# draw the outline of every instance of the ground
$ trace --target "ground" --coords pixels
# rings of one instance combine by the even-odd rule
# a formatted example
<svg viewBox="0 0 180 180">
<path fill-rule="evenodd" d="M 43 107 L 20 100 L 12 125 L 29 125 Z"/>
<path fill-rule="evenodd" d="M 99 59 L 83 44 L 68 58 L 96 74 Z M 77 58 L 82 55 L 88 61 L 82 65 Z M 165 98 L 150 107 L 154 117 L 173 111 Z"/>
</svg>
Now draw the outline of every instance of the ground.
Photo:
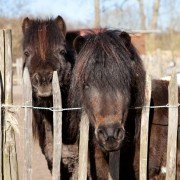
<svg viewBox="0 0 180 180">
<path fill-rule="evenodd" d="M 33 180 L 49 180 L 51 179 L 51 175 L 48 169 L 46 161 L 43 154 L 41 152 L 39 145 L 37 141 L 34 141 L 33 154 L 33 168 L 32 166 L 33 172 Z M 23 132 L 24 123 L 23 109 L 19 110 L 18 109 L 17 115 L 18 113 L 17 117 L 19 125 L 19 129 L 20 133 L 18 135 L 16 132 L 16 142 L 17 152 L 18 164 L 19 174 L 20 180 L 23 180 L 23 173 L 24 157 L 23 138 L 24 130 Z M 22 95 L 23 95 L 22 91 L 22 87 L 20 85 L 16 86 L 13 86 L 13 94 L 14 100 L 13 98 L 14 104 L 21 104 L 22 106 Z"/>
</svg>

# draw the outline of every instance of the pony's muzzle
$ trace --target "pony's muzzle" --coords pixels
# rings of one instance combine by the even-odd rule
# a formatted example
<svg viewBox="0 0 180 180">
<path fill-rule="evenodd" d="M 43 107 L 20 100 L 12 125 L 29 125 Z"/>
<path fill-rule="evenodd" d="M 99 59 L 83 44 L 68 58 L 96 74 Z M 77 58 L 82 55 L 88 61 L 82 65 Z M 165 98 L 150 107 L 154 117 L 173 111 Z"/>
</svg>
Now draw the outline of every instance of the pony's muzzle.
<svg viewBox="0 0 180 180">
<path fill-rule="evenodd" d="M 117 150 L 120 146 L 121 143 L 124 138 L 125 134 L 124 128 L 118 123 L 114 123 L 112 124 L 104 125 L 100 125 L 97 130 L 97 138 L 100 144 L 104 149 L 108 151 L 112 151 Z"/>
<path fill-rule="evenodd" d="M 48 84 L 52 82 L 53 75 L 53 72 L 45 72 L 43 73 L 35 73 L 32 78 L 33 82 L 34 83 L 40 85 L 45 84 L 43 85 Z"/>
<path fill-rule="evenodd" d="M 47 97 L 52 95 L 52 84 L 53 72 L 46 72 L 46 71 L 42 73 L 35 73 L 32 78 L 32 85 L 34 89 L 35 93 L 36 91 L 37 96 L 42 97 Z"/>
</svg>

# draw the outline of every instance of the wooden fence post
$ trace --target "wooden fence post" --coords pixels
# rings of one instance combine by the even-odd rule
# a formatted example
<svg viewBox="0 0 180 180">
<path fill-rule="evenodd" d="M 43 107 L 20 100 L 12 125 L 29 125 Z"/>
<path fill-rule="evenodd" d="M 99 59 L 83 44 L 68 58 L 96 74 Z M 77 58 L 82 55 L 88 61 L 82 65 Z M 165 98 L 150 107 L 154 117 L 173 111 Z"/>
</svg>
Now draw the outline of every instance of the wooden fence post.
<svg viewBox="0 0 180 180">
<path fill-rule="evenodd" d="M 2 82 L 2 87 L 4 87 L 4 57 L 5 59 L 4 54 L 4 44 L 5 46 L 4 41 L 4 31 L 2 30 L 0 30 L 0 67 Z"/>
<path fill-rule="evenodd" d="M 2 171 L 3 170 L 2 168 L 3 164 L 2 166 L 2 159 L 3 151 L 2 151 L 3 131 L 2 125 L 3 119 L 3 114 L 1 104 L 4 103 L 4 97 L 3 93 L 4 83 L 4 31 L 2 30 L 0 30 L 0 124 L 1 122 L 0 126 L 1 130 L 0 128 L 0 180 L 2 180 L 2 174 L 3 176 Z"/>
<path fill-rule="evenodd" d="M 0 179 L 1 180 L 2 180 L 2 81 L 0 77 Z M 1 70 L 0 72 L 0 76 L 1 76 Z"/>
<path fill-rule="evenodd" d="M 84 112 L 82 112 L 81 120 L 80 125 L 80 134 L 79 151 L 79 159 L 78 176 L 78 180 L 86 180 L 87 178 L 87 173 L 88 157 L 88 150 L 89 134 L 89 120 L 86 113 Z"/>
<path fill-rule="evenodd" d="M 62 142 L 62 112 L 58 111 L 53 111 L 53 162 L 52 179 L 55 180 L 60 180 L 60 166 L 61 160 Z M 58 76 L 57 72 L 56 70 L 53 74 L 53 79 L 52 83 L 53 91 L 53 108 L 54 110 L 58 109 L 62 109 L 61 91 L 60 90 Z"/>
<path fill-rule="evenodd" d="M 171 77 L 171 80 L 169 84 L 169 95 L 168 93 L 169 101 L 169 115 L 168 128 L 168 132 L 167 151 L 167 159 L 166 166 L 167 170 L 166 175 L 166 180 L 175 180 L 176 178 L 176 161 L 177 143 L 177 139 L 178 121 L 178 107 L 176 107 L 178 104 L 178 91 L 177 78 L 175 73 L 173 73 Z"/>
<path fill-rule="evenodd" d="M 33 144 L 32 126 L 32 108 L 28 108 L 27 106 L 32 106 L 32 88 L 29 73 L 27 68 L 24 69 L 23 78 L 23 82 L 24 106 L 25 106 L 24 111 L 24 157 L 25 155 L 24 162 L 24 180 L 32 180 L 32 162 Z"/>
<path fill-rule="evenodd" d="M 13 69 L 14 69 L 16 73 L 15 72 L 15 76 L 13 80 L 14 80 L 14 83 L 19 84 L 23 83 L 22 82 L 22 77 L 23 71 L 22 73 L 23 67 L 23 59 L 21 58 L 17 58 L 15 63 L 13 63 Z"/>
<path fill-rule="evenodd" d="M 17 63 L 16 70 L 16 71 L 18 79 L 18 84 L 21 84 L 22 80 L 22 76 L 23 64 L 23 59 L 22 58 L 18 58 L 17 60 L 16 58 L 16 65 Z"/>
<path fill-rule="evenodd" d="M 12 126 L 12 120 L 9 116 L 13 114 L 6 109 L 5 111 L 5 115 L 3 125 L 4 129 L 3 138 L 3 173 L 4 179 L 9 180 L 17 180 L 18 178 L 18 171 L 17 156 L 16 151 L 15 134 L 14 130 Z M 4 30 L 5 46 L 5 76 L 4 83 L 5 103 L 7 104 L 12 104 L 12 57 L 12 43 L 11 30 Z"/>
<path fill-rule="evenodd" d="M 109 166 L 110 170 L 108 179 L 111 180 L 119 180 L 119 174 L 120 158 L 120 149 L 119 151 L 111 152 L 109 154 Z"/>
<path fill-rule="evenodd" d="M 151 94 L 151 80 L 150 76 L 146 75 L 146 79 L 145 96 L 145 108 L 144 106 L 142 110 L 141 125 L 140 143 L 140 176 L 140 180 L 144 180 L 147 179 L 147 166 L 148 148 L 148 140 L 149 122 L 149 112 L 150 108 L 147 106 L 150 106 Z"/>
</svg>

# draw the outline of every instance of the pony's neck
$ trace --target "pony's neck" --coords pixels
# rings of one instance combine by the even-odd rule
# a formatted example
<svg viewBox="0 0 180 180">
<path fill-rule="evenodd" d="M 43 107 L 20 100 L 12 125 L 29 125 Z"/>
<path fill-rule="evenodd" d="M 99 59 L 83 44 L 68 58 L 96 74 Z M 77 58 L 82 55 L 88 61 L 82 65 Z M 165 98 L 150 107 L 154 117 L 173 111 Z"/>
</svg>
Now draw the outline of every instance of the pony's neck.
<svg viewBox="0 0 180 180">
<path fill-rule="evenodd" d="M 33 104 L 34 106 L 47 107 L 52 107 L 53 103 L 53 96 L 45 97 L 38 97 L 34 94 L 36 93 L 33 93 Z"/>
<path fill-rule="evenodd" d="M 63 108 L 67 108 L 68 104 L 67 106 L 68 101 L 68 97 L 70 85 L 69 84 L 67 85 L 63 85 L 60 87 L 61 91 L 62 105 Z"/>
</svg>

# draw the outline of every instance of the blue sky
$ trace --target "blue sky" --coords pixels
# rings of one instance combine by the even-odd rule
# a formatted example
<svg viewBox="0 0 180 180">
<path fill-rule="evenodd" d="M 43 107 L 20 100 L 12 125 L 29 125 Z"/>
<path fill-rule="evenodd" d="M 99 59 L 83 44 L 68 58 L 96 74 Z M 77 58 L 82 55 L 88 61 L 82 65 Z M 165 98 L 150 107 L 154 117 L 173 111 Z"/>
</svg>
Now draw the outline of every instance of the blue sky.
<svg viewBox="0 0 180 180">
<path fill-rule="evenodd" d="M 68 16 L 73 20 L 74 20 L 78 19 L 83 21 L 85 19 L 91 19 L 91 18 L 93 15 L 93 0 L 89 0 L 84 3 L 86 1 L 81 0 L 77 1 L 77 0 L 74 1 L 70 0 L 62 1 L 64 0 L 52 0 L 54 1 L 46 0 L 31 0 L 30 7 L 30 11 L 37 16 L 39 15 L 52 16 L 56 16 L 59 14 L 63 16 Z"/>
<path fill-rule="evenodd" d="M 93 26 L 94 16 L 94 0 L 37 0 L 0 0 L 0 11 L 2 10 L 4 16 L 12 17 L 23 16 L 27 16 L 32 15 L 36 17 L 51 17 L 55 16 L 60 15 L 72 22 L 78 21 L 88 25 L 86 26 Z M 162 28 L 166 28 L 170 23 L 172 17 L 176 18 L 180 17 L 180 0 L 161 0 L 161 6 L 159 14 L 159 24 Z M 101 13 L 104 9 L 107 10 L 112 10 L 116 6 L 120 6 L 124 0 L 100 0 L 101 4 Z M 147 19 L 147 25 L 151 19 L 152 9 L 152 5 L 154 0 L 144 0 L 145 4 L 145 11 Z M 137 0 L 129 0 L 123 5 L 123 9 L 131 7 L 134 12 L 134 16 L 137 16 L 138 10 L 138 5 Z M 21 9 L 17 4 L 22 4 L 20 3 L 24 4 Z M 172 2 L 172 6 L 170 6 L 170 2 Z M 103 12 L 101 15 L 103 16 Z"/>
</svg>

